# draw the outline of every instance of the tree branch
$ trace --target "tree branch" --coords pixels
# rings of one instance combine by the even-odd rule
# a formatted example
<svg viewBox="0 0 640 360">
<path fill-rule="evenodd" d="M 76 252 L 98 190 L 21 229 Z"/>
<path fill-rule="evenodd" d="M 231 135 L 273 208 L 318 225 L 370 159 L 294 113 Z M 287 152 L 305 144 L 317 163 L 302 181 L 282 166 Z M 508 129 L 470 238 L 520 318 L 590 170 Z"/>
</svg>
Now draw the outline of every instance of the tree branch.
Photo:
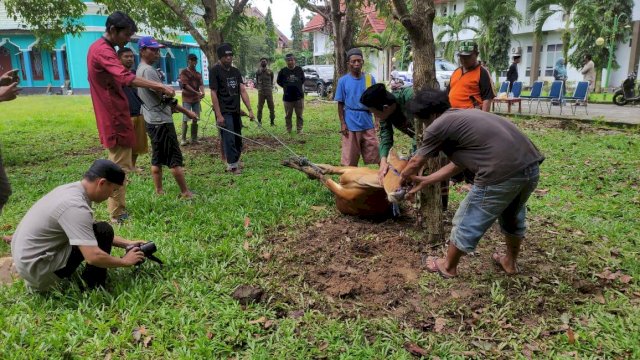
<svg viewBox="0 0 640 360">
<path fill-rule="evenodd" d="M 197 28 L 193 24 L 186 13 L 184 11 L 174 0 L 162 0 L 162 2 L 174 12 L 178 17 L 189 32 L 194 38 L 199 45 L 199 46 L 203 48 L 207 45 L 207 41 Z"/>
<path fill-rule="evenodd" d="M 233 8 L 231 16 L 237 16 L 243 13 L 244 9 L 246 6 L 248 2 L 248 0 L 236 0 L 234 5 Z"/>
<path fill-rule="evenodd" d="M 304 9 L 306 9 L 323 17 L 323 18 L 327 23 L 329 20 L 329 16 L 327 11 L 327 7 L 323 6 L 320 6 L 313 4 L 306 0 L 294 0 L 295 3 L 299 6 Z"/>
<path fill-rule="evenodd" d="M 383 47 L 371 44 L 363 43 L 355 43 L 354 42 L 353 47 L 362 48 L 371 48 L 376 49 L 380 51 L 383 51 L 384 49 Z"/>
</svg>

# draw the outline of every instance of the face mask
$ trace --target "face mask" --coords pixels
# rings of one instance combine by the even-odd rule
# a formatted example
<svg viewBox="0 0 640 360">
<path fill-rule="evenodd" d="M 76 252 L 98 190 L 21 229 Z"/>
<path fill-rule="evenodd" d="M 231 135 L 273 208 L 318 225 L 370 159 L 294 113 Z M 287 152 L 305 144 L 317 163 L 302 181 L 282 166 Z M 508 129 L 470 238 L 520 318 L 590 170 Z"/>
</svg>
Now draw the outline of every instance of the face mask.
<svg viewBox="0 0 640 360">
<path fill-rule="evenodd" d="M 264 68 L 266 68 L 267 65 L 264 61 L 262 64 L 261 62 L 261 67 Z"/>
</svg>

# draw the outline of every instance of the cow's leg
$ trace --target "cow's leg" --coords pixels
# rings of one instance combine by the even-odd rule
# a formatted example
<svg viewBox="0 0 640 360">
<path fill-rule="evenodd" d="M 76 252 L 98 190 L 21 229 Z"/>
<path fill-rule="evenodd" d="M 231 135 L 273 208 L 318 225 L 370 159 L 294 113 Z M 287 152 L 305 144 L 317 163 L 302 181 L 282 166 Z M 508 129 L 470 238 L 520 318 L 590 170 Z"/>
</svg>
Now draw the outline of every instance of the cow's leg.
<svg viewBox="0 0 640 360">
<path fill-rule="evenodd" d="M 325 164 L 315 164 L 318 168 L 322 169 L 324 175 L 325 174 L 337 174 L 341 175 L 351 170 L 361 169 L 363 168 L 348 166 L 336 166 Z"/>
<path fill-rule="evenodd" d="M 351 185 L 348 187 L 355 187 L 356 183 L 360 188 L 380 188 L 384 187 L 380 183 L 378 177 L 378 171 L 376 170 L 364 168 L 359 168 L 360 172 L 347 172 L 340 176 L 340 183 L 344 185 Z"/>
</svg>

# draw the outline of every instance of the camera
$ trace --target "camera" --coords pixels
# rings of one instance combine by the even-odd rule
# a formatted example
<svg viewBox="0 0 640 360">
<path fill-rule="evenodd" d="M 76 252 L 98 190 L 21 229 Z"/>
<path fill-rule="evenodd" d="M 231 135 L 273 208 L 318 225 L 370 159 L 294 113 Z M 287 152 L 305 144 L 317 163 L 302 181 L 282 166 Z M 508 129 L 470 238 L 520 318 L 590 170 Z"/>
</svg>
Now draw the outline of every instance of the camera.
<svg viewBox="0 0 640 360">
<path fill-rule="evenodd" d="M 161 265 L 163 265 L 163 263 L 160 259 L 153 255 L 157 250 L 157 248 L 154 242 L 149 242 L 138 246 L 134 245 L 130 245 L 126 247 L 126 251 L 127 253 L 136 247 L 139 247 L 140 251 L 142 251 L 145 257 Z M 139 262 L 135 265 L 137 266 L 141 265 L 144 261 L 145 260 L 143 260 Z"/>
<path fill-rule="evenodd" d="M 175 98 L 166 96 L 163 93 L 161 103 L 165 106 L 176 107 L 174 106 L 178 105 L 178 100 Z"/>
</svg>

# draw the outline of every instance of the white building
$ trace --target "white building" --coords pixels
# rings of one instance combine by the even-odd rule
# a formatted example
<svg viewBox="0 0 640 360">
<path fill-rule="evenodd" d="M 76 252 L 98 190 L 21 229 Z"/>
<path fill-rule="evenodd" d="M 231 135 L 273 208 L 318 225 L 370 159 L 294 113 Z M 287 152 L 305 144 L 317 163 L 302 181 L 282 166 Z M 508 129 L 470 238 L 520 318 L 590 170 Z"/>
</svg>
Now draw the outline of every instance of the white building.
<svg viewBox="0 0 640 360">
<path fill-rule="evenodd" d="M 536 55 L 538 60 L 539 80 L 553 80 L 552 74 L 555 61 L 562 56 L 562 44 L 561 35 L 564 28 L 564 21 L 560 12 L 556 13 L 547 20 L 543 28 L 543 33 L 537 52 L 534 46 L 534 33 L 535 23 L 526 11 L 532 0 L 516 0 L 516 8 L 523 16 L 524 20 L 522 24 L 512 24 L 513 37 L 512 42 L 512 49 L 520 47 L 522 51 L 522 60 L 519 66 L 519 78 L 526 85 L 532 83 L 531 71 Z M 632 41 L 617 44 L 616 59 L 621 68 L 612 71 L 610 81 L 610 87 L 620 86 L 630 71 L 638 71 L 638 61 L 640 57 L 639 39 L 640 31 L 640 0 L 635 0 L 632 15 Z M 445 16 L 449 14 L 459 13 L 464 10 L 465 0 L 436 0 L 436 10 L 438 16 Z M 567 63 L 567 72 L 569 81 L 577 81 L 582 79 L 579 69 L 575 69 Z M 474 32 L 466 30 L 459 34 L 460 40 L 473 39 Z M 475 19 L 471 19 L 467 25 L 474 27 L 478 25 Z M 606 68 L 608 64 L 595 64 L 602 68 Z M 440 30 L 434 24 L 434 35 Z M 603 81 L 606 76 L 606 70 L 603 70 Z"/>
</svg>

